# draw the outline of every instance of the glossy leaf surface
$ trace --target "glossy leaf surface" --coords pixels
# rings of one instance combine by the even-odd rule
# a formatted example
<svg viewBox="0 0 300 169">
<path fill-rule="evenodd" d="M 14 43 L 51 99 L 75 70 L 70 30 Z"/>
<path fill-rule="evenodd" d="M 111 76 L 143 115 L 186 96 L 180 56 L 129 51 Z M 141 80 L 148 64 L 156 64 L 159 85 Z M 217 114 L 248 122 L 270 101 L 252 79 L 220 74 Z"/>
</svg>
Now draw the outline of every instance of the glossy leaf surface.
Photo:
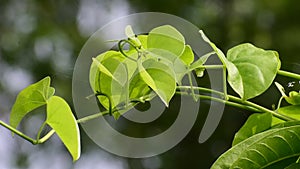
<svg viewBox="0 0 300 169">
<path fill-rule="evenodd" d="M 261 94 L 269 88 L 273 81 L 280 67 L 280 63 L 279 58 L 277 52 L 273 51 L 269 51 L 258 48 L 251 44 L 247 43 L 246 44 L 242 44 L 234 47 L 227 51 L 227 59 L 229 63 L 226 64 L 228 72 L 228 81 L 232 88 L 239 94 L 242 99 L 247 100 L 255 97 Z"/>
<path fill-rule="evenodd" d="M 232 144 L 233 146 L 250 137 L 256 134 L 266 130 L 270 128 L 272 123 L 272 117 L 271 113 L 265 113 L 261 114 L 259 113 L 255 113 L 250 116 L 245 123 L 235 135 L 234 139 Z"/>
<path fill-rule="evenodd" d="M 300 144 L 299 146 L 300 138 L 300 125 L 293 126 L 280 128 L 268 130 L 264 132 L 255 135 L 245 140 L 234 146 L 218 158 L 211 168 L 212 169 L 250 168 L 254 169 L 265 168 L 269 168 L 276 169 L 283 168 L 288 166 L 296 160 L 300 154 Z"/>
<path fill-rule="evenodd" d="M 47 116 L 46 123 L 52 128 L 53 128 L 68 150 L 72 156 L 73 157 L 73 161 L 76 161 L 80 156 L 80 135 L 79 128 L 77 124 L 76 120 L 71 110 L 71 109 L 65 100 L 57 96 L 52 96 L 47 102 Z"/>
</svg>

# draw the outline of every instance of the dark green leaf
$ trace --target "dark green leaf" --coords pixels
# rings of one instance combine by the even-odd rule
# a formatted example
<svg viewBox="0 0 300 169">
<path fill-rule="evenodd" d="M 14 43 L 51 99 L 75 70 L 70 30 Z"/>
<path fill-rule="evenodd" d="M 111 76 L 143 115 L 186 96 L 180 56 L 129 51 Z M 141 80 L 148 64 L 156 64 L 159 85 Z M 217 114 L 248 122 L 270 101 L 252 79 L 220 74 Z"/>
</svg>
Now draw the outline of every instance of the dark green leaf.
<svg viewBox="0 0 300 169">
<path fill-rule="evenodd" d="M 294 162 L 295 159 L 297 159 L 300 153 L 300 127 L 298 124 L 297 126 L 287 127 L 276 129 L 271 129 L 261 133 L 255 135 L 245 140 L 234 146 L 218 158 L 211 168 L 212 169 L 219 169 L 240 168 L 244 169 L 245 168 L 257 169 L 264 168 L 277 168 L 276 165 L 277 165 L 283 168 L 289 165 Z"/>
<path fill-rule="evenodd" d="M 250 116 L 245 123 L 237 133 L 236 133 L 232 144 L 233 146 L 250 137 L 256 134 L 266 130 L 270 128 L 271 127 L 272 119 L 272 114 L 270 113 L 265 113 L 261 114 L 259 113 L 255 113 Z"/>
<path fill-rule="evenodd" d="M 300 168 L 300 164 L 299 163 L 296 163 L 292 164 L 285 168 L 286 169 L 299 169 Z"/>
</svg>

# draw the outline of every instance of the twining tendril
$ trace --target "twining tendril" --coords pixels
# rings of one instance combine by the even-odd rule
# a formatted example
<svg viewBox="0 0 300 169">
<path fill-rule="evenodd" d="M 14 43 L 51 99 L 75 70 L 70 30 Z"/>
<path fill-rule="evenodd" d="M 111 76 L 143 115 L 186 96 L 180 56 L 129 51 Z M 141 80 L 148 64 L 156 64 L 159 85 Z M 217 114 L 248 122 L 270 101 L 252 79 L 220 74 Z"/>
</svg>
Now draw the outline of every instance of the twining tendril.
<svg viewBox="0 0 300 169">
<path fill-rule="evenodd" d="M 108 112 L 109 110 L 109 115 L 112 115 L 113 111 L 112 110 L 112 104 L 110 96 L 107 95 L 107 94 L 99 92 L 98 90 L 95 94 L 97 103 L 99 109 L 102 107 L 100 102 L 98 96 L 104 96 L 108 99 L 109 105 L 109 109 Z"/>
<path fill-rule="evenodd" d="M 129 44 L 131 46 L 139 53 L 140 53 L 140 47 L 136 46 L 131 42 L 129 40 L 123 39 L 124 40 L 120 40 L 118 43 L 118 47 L 120 51 L 124 56 L 133 61 L 137 61 L 136 60 L 127 55 L 124 51 L 123 48 L 125 44 Z"/>
</svg>

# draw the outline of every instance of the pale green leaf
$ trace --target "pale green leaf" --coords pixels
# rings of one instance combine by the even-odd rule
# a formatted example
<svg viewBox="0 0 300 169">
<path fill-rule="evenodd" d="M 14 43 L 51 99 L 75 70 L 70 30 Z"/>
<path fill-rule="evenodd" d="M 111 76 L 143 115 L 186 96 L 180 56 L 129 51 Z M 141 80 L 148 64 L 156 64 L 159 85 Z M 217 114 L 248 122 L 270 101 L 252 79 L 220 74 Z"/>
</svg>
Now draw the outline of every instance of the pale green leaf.
<svg viewBox="0 0 300 169">
<path fill-rule="evenodd" d="M 199 32 L 201 35 L 202 39 L 210 45 L 219 58 L 223 64 L 227 64 L 228 61 L 227 60 L 223 52 L 213 43 L 212 43 L 202 30 L 199 31 Z"/>
<path fill-rule="evenodd" d="M 139 73 L 144 82 L 157 94 L 167 107 L 169 103 L 174 94 L 175 94 L 176 86 L 175 74 L 173 70 L 168 67 L 168 65 L 166 65 L 160 62 L 153 59 L 149 59 L 140 64 L 139 65 Z"/>
<path fill-rule="evenodd" d="M 203 68 L 204 65 L 207 60 L 211 55 L 215 54 L 215 52 L 216 51 L 210 52 L 202 56 L 188 68 L 191 70 L 194 70 L 198 78 L 199 77 L 203 77 L 205 69 L 206 68 Z"/>
<path fill-rule="evenodd" d="M 151 88 L 155 91 L 158 90 L 158 89 L 155 82 L 149 74 L 145 69 L 143 65 L 142 66 L 142 62 L 138 62 L 138 67 L 139 73 L 144 82 Z"/>
<path fill-rule="evenodd" d="M 147 48 L 150 49 L 157 49 L 164 50 L 168 52 L 170 52 L 179 57 L 184 51 L 185 47 L 185 42 L 184 38 L 180 32 L 173 27 L 169 25 L 163 25 L 165 26 L 160 26 L 155 28 L 150 31 L 148 36 L 147 43 Z M 157 52 L 154 50 L 152 50 L 153 53 Z M 157 54 L 160 55 L 160 53 Z"/>
<path fill-rule="evenodd" d="M 80 135 L 79 128 L 77 124 L 76 120 L 69 106 L 64 99 L 61 98 L 57 96 L 52 96 L 47 102 L 47 116 L 46 123 L 52 128 L 53 128 L 68 150 L 72 156 L 73 157 L 73 161 L 76 161 L 80 156 Z"/>
<path fill-rule="evenodd" d="M 95 61 L 93 61 L 90 67 L 89 79 L 90 83 L 91 86 L 94 92 L 99 89 L 96 89 L 96 86 L 98 86 L 99 81 L 98 77 L 100 72 L 99 68 Z M 116 51 L 110 51 L 112 50 L 102 53 L 95 58 L 92 59 L 99 61 L 97 62 L 102 64 L 105 60 L 109 58 L 113 58 L 117 60 L 122 61 L 126 59 L 121 53 Z M 112 74 L 108 71 L 109 73 L 107 74 Z"/>
<path fill-rule="evenodd" d="M 110 97 L 111 103 L 112 108 L 125 101 L 128 97 L 128 90 L 126 86 L 128 82 L 128 74 L 125 64 L 124 66 L 124 62 L 120 62 L 119 60 L 112 58 L 108 58 L 101 63 L 112 73 L 112 77 L 107 75 L 107 74 L 100 72 L 99 73 L 96 77 L 96 91 L 104 94 Z M 100 103 L 107 109 L 109 109 L 109 100 L 108 98 L 103 96 L 99 96 Z"/>
<path fill-rule="evenodd" d="M 93 58 L 92 57 L 93 63 L 95 63 L 99 70 L 101 72 L 105 74 L 111 78 L 117 81 L 118 81 L 118 79 L 114 77 L 112 73 L 103 65 L 97 60 L 98 59 Z M 120 83 L 122 83 L 121 81 Z"/>
<path fill-rule="evenodd" d="M 148 96 L 152 91 L 150 87 L 146 84 L 138 72 L 138 70 L 135 75 L 133 77 L 130 82 L 129 91 L 129 96 L 130 100 L 133 100 L 143 102 L 147 99 L 145 96 Z"/>
<path fill-rule="evenodd" d="M 189 72 L 188 68 L 185 64 L 181 59 L 177 58 L 174 62 L 173 64 L 169 65 L 170 68 L 174 70 L 176 77 L 175 75 L 176 83 L 180 85 L 181 85 L 181 82 L 184 76 Z"/>
<path fill-rule="evenodd" d="M 12 109 L 10 117 L 10 123 L 12 127 L 16 128 L 24 117 L 33 110 L 41 106 L 45 105 L 47 100 L 53 96 L 55 91 L 54 88 L 50 87 L 50 77 L 47 77 L 29 86 L 24 89 L 19 93 L 13 106 Z"/>
<path fill-rule="evenodd" d="M 272 114 L 270 113 L 262 113 L 264 114 L 259 113 L 255 113 L 250 116 L 245 123 L 235 135 L 234 139 L 232 144 L 233 146 L 250 137 L 256 134 L 266 130 L 270 128 L 271 127 L 272 119 Z"/>
<path fill-rule="evenodd" d="M 210 169 L 228 169 L 239 168 L 243 169 L 246 168 L 257 169 L 264 168 L 277 169 L 281 169 L 288 166 L 296 161 L 300 153 L 300 125 L 295 126 L 272 129 L 266 131 L 255 135 L 245 140 L 234 146 L 219 157 Z"/>
<path fill-rule="evenodd" d="M 129 25 L 128 24 L 125 28 L 125 33 L 128 38 L 134 38 L 135 36 L 134 32 L 133 31 L 131 26 Z"/>
<path fill-rule="evenodd" d="M 194 60 L 194 54 L 190 46 L 188 45 L 186 45 L 184 51 L 180 56 L 179 58 L 186 64 L 184 65 L 190 65 Z"/>
<path fill-rule="evenodd" d="M 215 54 L 214 50 L 213 52 L 210 52 L 202 56 L 190 66 L 190 69 L 193 70 L 197 68 L 202 67 L 210 56 L 214 54 Z"/>
<path fill-rule="evenodd" d="M 139 47 L 141 46 L 141 42 L 139 40 L 136 36 L 132 29 L 133 28 L 129 25 L 128 24 L 125 28 L 125 33 L 126 35 L 133 44 L 135 47 Z"/>
<path fill-rule="evenodd" d="M 232 48 L 228 51 L 227 56 L 227 61 L 226 65 L 228 72 L 228 81 L 232 88 L 239 94 L 241 98 L 245 100 L 253 98 L 261 94 L 269 88 L 273 81 L 280 67 L 280 63 L 277 52 L 273 51 L 269 51 L 258 48 L 251 44 L 247 43 L 246 44 L 242 44 Z"/>
<path fill-rule="evenodd" d="M 275 85 L 280 92 L 282 96 L 286 96 L 284 87 L 279 83 L 277 82 L 275 82 Z"/>
</svg>

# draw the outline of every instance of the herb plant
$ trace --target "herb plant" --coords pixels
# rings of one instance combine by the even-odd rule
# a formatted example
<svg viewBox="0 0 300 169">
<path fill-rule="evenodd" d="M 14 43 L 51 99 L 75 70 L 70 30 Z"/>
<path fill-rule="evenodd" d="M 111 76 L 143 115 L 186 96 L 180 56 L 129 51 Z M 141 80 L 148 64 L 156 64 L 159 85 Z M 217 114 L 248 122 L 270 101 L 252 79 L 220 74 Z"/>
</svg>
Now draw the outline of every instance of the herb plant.
<svg viewBox="0 0 300 169">
<path fill-rule="evenodd" d="M 186 43 L 182 34 L 169 24 L 153 28 L 147 35 L 136 35 L 130 26 L 125 27 L 125 32 L 128 38 L 117 41 L 118 50 L 110 50 L 103 53 L 94 58 L 90 68 L 90 85 L 94 92 L 92 96 L 96 97 L 99 108 L 105 111 L 76 120 L 69 106 L 63 98 L 54 95 L 55 90 L 50 85 L 50 77 L 45 78 L 36 83 L 29 86 L 19 93 L 11 110 L 10 125 L 0 121 L 1 125 L 33 144 L 42 144 L 56 132 L 76 162 L 80 155 L 80 135 L 78 123 L 83 123 L 103 115 L 111 115 L 116 119 L 139 103 L 144 103 L 158 96 L 167 108 L 171 100 L 175 94 L 192 96 L 195 101 L 199 99 L 207 99 L 254 112 L 252 114 L 234 137 L 231 148 L 219 157 L 211 167 L 213 169 L 238 168 L 291 168 L 299 166 L 300 146 L 300 91 L 292 91 L 286 95 L 284 88 L 273 79 L 278 75 L 300 80 L 300 75 L 282 70 L 278 53 L 274 51 L 261 49 L 249 43 L 240 44 L 228 50 L 226 55 L 200 31 L 203 40 L 211 46 L 212 52 L 205 54 L 196 60 L 192 48 Z M 42 106 L 46 106 L 47 118 L 40 128 L 35 139 L 31 138 L 16 128 L 25 116 L 35 109 Z M 196 74 L 200 79 L 207 69 L 223 69 L 223 92 L 195 85 L 192 81 L 192 73 Z M 258 96 L 265 92 L 274 82 L 282 95 L 278 100 L 277 107 L 271 110 L 248 100 Z M 208 58 L 216 54 L 222 63 L 221 65 L 209 65 L 205 64 Z M 53 129 L 43 136 L 41 134 L 47 124 Z M 186 86 L 181 85 L 184 76 L 188 77 L 190 85 Z M 227 93 L 228 85 L 235 91 L 238 97 Z M 204 95 L 208 93 L 213 93 L 221 97 Z M 282 101 L 286 102 L 289 106 L 281 106 Z"/>
</svg>

